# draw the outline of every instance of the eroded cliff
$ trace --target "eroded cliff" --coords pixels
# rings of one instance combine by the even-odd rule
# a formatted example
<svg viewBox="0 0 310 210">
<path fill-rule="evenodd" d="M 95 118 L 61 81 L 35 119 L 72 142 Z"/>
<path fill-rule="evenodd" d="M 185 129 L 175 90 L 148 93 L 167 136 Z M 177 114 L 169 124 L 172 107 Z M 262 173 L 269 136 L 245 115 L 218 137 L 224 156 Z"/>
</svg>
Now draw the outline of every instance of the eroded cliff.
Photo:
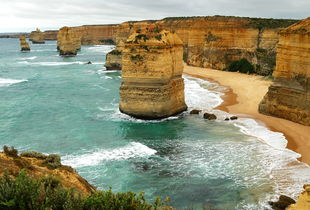
<svg viewBox="0 0 310 210">
<path fill-rule="evenodd" d="M 267 93 L 259 106 L 259 111 L 262 113 L 283 118 L 306 125 L 310 125 L 310 17 L 280 31 L 280 40 L 277 49 L 277 60 L 275 72 L 273 74 L 275 81 L 269 88 Z"/>
<path fill-rule="evenodd" d="M 77 54 L 77 52 L 81 47 L 81 34 L 77 31 L 75 31 L 68 27 L 62 27 L 59 31 L 57 35 L 57 47 L 60 53 L 60 55 L 67 56 L 73 56 Z"/>
<path fill-rule="evenodd" d="M 305 185 L 304 187 L 304 191 L 300 194 L 296 203 L 289 206 L 286 210 L 309 210 L 310 208 L 310 185 Z"/>
<path fill-rule="evenodd" d="M 43 44 L 45 43 L 44 38 L 44 33 L 42 32 L 37 28 L 36 31 L 32 31 L 29 36 L 29 40 L 31 40 L 33 44 Z"/>
<path fill-rule="evenodd" d="M 59 179 L 64 188 L 70 189 L 71 188 L 75 188 L 76 190 L 84 195 L 88 195 L 95 191 L 95 188 L 91 185 L 75 171 L 75 170 L 68 166 L 61 165 L 60 161 L 60 157 L 56 155 L 45 155 L 41 153 L 35 152 L 27 152 L 19 156 L 14 154 L 14 155 L 11 154 L 9 155 L 3 152 L 0 152 L 0 176 L 2 176 L 5 172 L 12 176 L 17 176 L 22 169 L 27 171 L 30 176 L 36 178 L 40 178 L 50 176 L 52 176 Z"/>
<path fill-rule="evenodd" d="M 25 36 L 20 36 L 19 39 L 20 39 L 20 43 L 21 51 L 30 51 L 30 47 L 26 40 Z"/>
<path fill-rule="evenodd" d="M 58 30 L 48 30 L 43 32 L 44 36 L 44 40 L 57 40 L 57 36 Z"/>
<path fill-rule="evenodd" d="M 182 39 L 184 46 L 184 53 L 183 57 L 186 63 L 190 65 L 218 69 L 226 69 L 233 61 L 237 61 L 243 59 L 247 59 L 253 66 L 254 72 L 261 75 L 270 75 L 275 67 L 276 50 L 276 46 L 278 42 L 278 32 L 281 27 L 286 27 L 296 22 L 295 20 L 258 19 L 254 18 L 226 17 L 216 16 L 211 17 L 199 17 L 177 18 L 166 18 L 162 20 L 154 21 L 126 22 L 119 25 L 115 37 L 116 43 L 124 42 L 134 31 L 151 23 L 155 23 L 163 28 L 176 33 Z"/>
<path fill-rule="evenodd" d="M 165 30 L 161 30 L 158 26 L 150 25 L 143 29 L 137 29 L 124 43 L 124 47 L 122 57 L 122 84 L 120 88 L 120 110 L 125 113 L 138 118 L 147 119 L 155 119 L 167 117 L 181 112 L 187 109 L 184 99 L 184 83 L 182 78 L 183 66 L 182 56 L 183 54 L 183 46 L 182 42 L 176 34 Z"/>
</svg>

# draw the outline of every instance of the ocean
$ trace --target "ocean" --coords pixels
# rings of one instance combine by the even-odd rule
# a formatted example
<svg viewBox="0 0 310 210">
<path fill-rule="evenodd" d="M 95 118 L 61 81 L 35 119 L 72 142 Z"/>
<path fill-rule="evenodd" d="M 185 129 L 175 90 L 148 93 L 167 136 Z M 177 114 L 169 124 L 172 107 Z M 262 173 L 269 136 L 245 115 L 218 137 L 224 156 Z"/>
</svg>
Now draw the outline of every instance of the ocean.
<svg viewBox="0 0 310 210">
<path fill-rule="evenodd" d="M 163 120 L 145 121 L 132 118 L 119 112 L 118 108 L 121 71 L 108 71 L 104 69 L 105 55 L 115 46 L 101 45 L 83 46 L 76 57 L 59 57 L 54 40 L 41 45 L 31 45 L 31 52 L 19 52 L 19 39 L 0 39 L 0 144 L 14 146 L 21 152 L 33 150 L 45 153 L 55 153 L 61 155 L 63 164 L 70 165 L 92 184 L 102 190 L 111 188 L 115 192 L 133 191 L 137 192 L 144 191 L 147 199 L 152 202 L 155 197 L 170 198 L 168 205 L 181 209 L 270 209 L 268 202 L 283 194 L 296 198 L 301 191 L 303 184 L 310 180 L 310 168 L 296 159 L 301 155 L 286 149 L 287 141 L 283 134 L 270 131 L 264 126 L 249 118 L 240 118 L 235 121 L 223 121 L 229 114 L 215 109 L 222 101 L 221 97 L 227 89 L 215 83 L 188 76 L 183 76 L 185 81 L 185 95 L 189 111 L 173 117 Z M 195 108 L 214 113 L 220 117 L 214 121 L 207 121 L 200 115 L 190 115 L 188 112 Z M 88 60 L 93 64 L 87 65 Z"/>
</svg>

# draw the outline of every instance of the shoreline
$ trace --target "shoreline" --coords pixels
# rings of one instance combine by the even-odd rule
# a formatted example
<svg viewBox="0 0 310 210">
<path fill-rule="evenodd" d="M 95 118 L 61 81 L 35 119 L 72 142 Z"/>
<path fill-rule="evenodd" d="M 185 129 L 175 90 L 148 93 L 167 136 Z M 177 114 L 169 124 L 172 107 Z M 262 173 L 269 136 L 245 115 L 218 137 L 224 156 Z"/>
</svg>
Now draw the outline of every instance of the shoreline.
<svg viewBox="0 0 310 210">
<path fill-rule="evenodd" d="M 214 109 L 221 110 L 238 116 L 239 117 L 244 117 L 244 115 L 256 120 L 272 131 L 283 133 L 288 142 L 287 148 L 300 154 L 302 156 L 298 160 L 310 165 L 310 135 L 306 135 L 310 133 L 310 126 L 306 126 L 280 118 L 265 115 L 258 113 L 258 105 L 266 93 L 272 81 L 263 79 L 263 76 L 242 74 L 235 72 L 229 72 L 205 68 L 188 66 L 185 63 L 183 73 L 192 76 L 211 81 L 216 82 L 222 86 L 228 87 L 228 91 L 225 91 L 222 97 L 223 103 Z"/>
</svg>

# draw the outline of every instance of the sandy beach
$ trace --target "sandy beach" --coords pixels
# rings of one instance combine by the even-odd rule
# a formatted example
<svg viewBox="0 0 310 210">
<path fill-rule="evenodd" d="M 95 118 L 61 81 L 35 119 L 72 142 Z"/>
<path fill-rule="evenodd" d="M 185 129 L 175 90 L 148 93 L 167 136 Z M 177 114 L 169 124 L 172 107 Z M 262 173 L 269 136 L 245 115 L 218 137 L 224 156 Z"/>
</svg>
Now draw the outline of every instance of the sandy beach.
<svg viewBox="0 0 310 210">
<path fill-rule="evenodd" d="M 284 119 L 263 115 L 258 112 L 258 105 L 268 90 L 268 88 L 272 81 L 264 79 L 264 77 L 256 75 L 250 75 L 233 72 L 228 72 L 204 68 L 194 67 L 184 65 L 184 73 L 193 76 L 217 82 L 221 85 L 229 87 L 229 91 L 227 91 L 223 97 L 224 102 L 217 108 L 224 111 L 234 114 L 240 117 L 247 115 L 247 117 L 251 117 L 266 125 L 271 130 L 283 133 L 288 141 L 288 148 L 302 155 L 299 160 L 310 165 L 310 126 L 304 126 Z"/>
</svg>

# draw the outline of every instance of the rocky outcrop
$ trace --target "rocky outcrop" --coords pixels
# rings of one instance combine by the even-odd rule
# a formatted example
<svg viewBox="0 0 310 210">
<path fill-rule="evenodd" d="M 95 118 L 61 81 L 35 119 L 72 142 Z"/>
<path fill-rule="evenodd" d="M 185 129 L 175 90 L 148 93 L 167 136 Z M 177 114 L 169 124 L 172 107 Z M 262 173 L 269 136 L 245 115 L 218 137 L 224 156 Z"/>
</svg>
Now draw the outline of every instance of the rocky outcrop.
<svg viewBox="0 0 310 210">
<path fill-rule="evenodd" d="M 296 22 L 295 20 L 260 19 L 254 18 L 226 17 L 218 16 L 209 17 L 167 18 L 162 20 L 154 21 L 126 22 L 119 25 L 116 34 L 116 43 L 124 42 L 132 32 L 151 23 L 155 23 L 163 28 L 176 33 L 182 39 L 184 46 L 184 53 L 183 57 L 185 62 L 190 65 L 218 69 L 226 69 L 233 61 L 237 61 L 243 59 L 247 59 L 252 65 L 255 73 L 262 75 L 270 75 L 275 67 L 276 50 L 276 46 L 278 42 L 278 32 L 281 27 L 286 27 Z"/>
<path fill-rule="evenodd" d="M 43 32 L 44 36 L 44 40 L 57 40 L 57 36 L 58 30 L 48 30 Z"/>
<path fill-rule="evenodd" d="M 275 81 L 269 88 L 267 93 L 259 106 L 259 111 L 262 113 L 287 119 L 305 125 L 310 125 L 310 18 L 308 18 L 280 31 L 280 40 L 277 49 L 277 60 L 275 72 L 273 74 Z"/>
<path fill-rule="evenodd" d="M 30 47 L 26 40 L 25 36 L 20 36 L 19 39 L 20 39 L 20 43 L 21 51 L 30 51 Z"/>
<path fill-rule="evenodd" d="M 304 188 L 304 190 L 299 196 L 296 204 L 293 204 L 289 206 L 286 210 L 305 210 L 310 209 L 310 185 L 305 185 Z"/>
<path fill-rule="evenodd" d="M 106 55 L 106 57 L 105 66 L 107 70 L 121 70 L 122 68 L 122 58 L 123 44 L 122 46 L 121 44 L 117 46 L 116 49 L 113 50 Z"/>
<path fill-rule="evenodd" d="M 181 112 L 187 109 L 184 99 L 184 83 L 182 78 L 183 66 L 182 56 L 183 52 L 183 47 L 182 42 L 176 34 L 162 29 L 154 25 L 150 25 L 143 29 L 137 29 L 127 40 L 124 44 L 124 48 L 122 56 L 122 83 L 120 89 L 120 111 L 137 118 L 148 119 L 155 119 L 164 118 Z"/>
<path fill-rule="evenodd" d="M 59 156 L 55 155 L 46 155 L 36 152 L 29 152 L 22 154 L 19 156 L 17 155 L 7 154 L 3 152 L 0 152 L 0 177 L 6 172 L 12 176 L 17 176 L 21 169 L 26 170 L 28 174 L 32 177 L 36 178 L 40 178 L 48 176 L 52 176 L 60 180 L 61 184 L 67 189 L 74 188 L 79 192 L 85 195 L 88 195 L 95 191 L 95 188 L 91 185 L 74 170 L 70 167 L 59 164 L 51 168 L 52 161 L 56 161 L 50 157 L 58 157 L 60 162 Z M 46 164 L 48 160 L 50 164 Z"/>
<path fill-rule="evenodd" d="M 81 47 L 81 37 L 80 33 L 72 30 L 71 28 L 67 27 L 62 27 L 59 31 L 57 37 L 57 48 L 59 49 L 60 55 L 65 56 L 73 56 L 77 54 L 77 52 Z"/>
<path fill-rule="evenodd" d="M 44 38 L 44 33 L 42 32 L 37 28 L 36 31 L 32 31 L 30 35 L 29 36 L 29 40 L 31 40 L 33 44 L 43 44 L 45 43 Z"/>
</svg>

